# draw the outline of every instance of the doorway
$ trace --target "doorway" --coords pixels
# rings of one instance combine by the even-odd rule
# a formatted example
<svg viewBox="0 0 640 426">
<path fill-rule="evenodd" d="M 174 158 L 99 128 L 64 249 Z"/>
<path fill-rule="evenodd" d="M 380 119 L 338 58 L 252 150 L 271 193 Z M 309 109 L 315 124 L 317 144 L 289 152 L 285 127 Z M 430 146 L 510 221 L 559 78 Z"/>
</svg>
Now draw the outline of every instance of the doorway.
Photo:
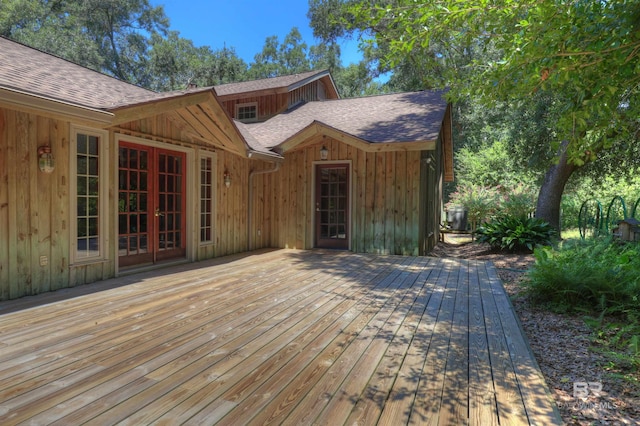
<svg viewBox="0 0 640 426">
<path fill-rule="evenodd" d="M 348 249 L 350 239 L 349 235 L 350 199 L 350 168 L 349 164 L 317 164 L 315 172 L 316 185 L 315 192 L 315 207 L 316 211 L 315 218 L 315 247 L 322 248 Z"/>
<path fill-rule="evenodd" d="M 186 157 L 184 153 L 125 142 L 119 143 L 118 207 L 118 254 L 120 267 L 136 266 L 185 257 L 186 253 L 186 228 L 185 201 L 186 182 L 185 175 Z"/>
</svg>

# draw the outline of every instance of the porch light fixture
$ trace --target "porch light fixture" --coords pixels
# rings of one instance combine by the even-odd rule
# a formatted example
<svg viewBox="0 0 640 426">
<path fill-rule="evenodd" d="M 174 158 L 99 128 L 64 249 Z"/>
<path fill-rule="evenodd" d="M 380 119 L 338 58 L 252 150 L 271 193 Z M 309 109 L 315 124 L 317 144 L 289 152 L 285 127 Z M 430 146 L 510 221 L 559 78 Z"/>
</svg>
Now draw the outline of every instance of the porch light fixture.
<svg viewBox="0 0 640 426">
<path fill-rule="evenodd" d="M 51 152 L 51 146 L 40 146 L 37 151 L 38 155 L 38 166 L 40 170 L 44 173 L 53 173 L 55 165 L 53 156 Z"/>
<path fill-rule="evenodd" d="M 320 156 L 321 160 L 327 160 L 329 151 L 328 150 L 324 144 L 320 150 Z"/>
<path fill-rule="evenodd" d="M 223 180 L 226 187 L 229 188 L 231 184 L 231 178 L 230 174 L 226 169 L 223 176 Z"/>
</svg>

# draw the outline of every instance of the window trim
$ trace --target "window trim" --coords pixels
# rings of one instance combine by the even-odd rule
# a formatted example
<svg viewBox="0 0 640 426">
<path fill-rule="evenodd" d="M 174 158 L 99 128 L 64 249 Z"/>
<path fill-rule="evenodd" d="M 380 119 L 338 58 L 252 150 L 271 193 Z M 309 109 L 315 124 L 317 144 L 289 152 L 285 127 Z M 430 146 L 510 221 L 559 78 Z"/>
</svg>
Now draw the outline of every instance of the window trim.
<svg viewBox="0 0 640 426">
<path fill-rule="evenodd" d="M 256 102 L 249 102 L 245 103 L 239 103 L 235 105 L 235 118 L 240 121 L 245 123 L 254 122 L 258 121 L 258 103 Z M 240 108 L 244 108 L 242 107 L 255 107 L 255 117 L 251 118 L 246 118 L 242 119 L 238 116 L 240 116 Z"/>
<path fill-rule="evenodd" d="M 217 185 L 217 157 L 214 152 L 200 151 L 198 155 L 198 166 L 197 170 L 198 176 L 198 209 L 197 232 L 197 239 L 199 247 L 206 246 L 215 245 L 216 237 L 216 225 L 215 221 L 216 215 L 216 201 L 217 193 L 216 189 Z M 203 183 L 202 178 L 202 160 L 206 159 L 211 159 L 211 198 L 209 201 L 210 205 L 211 223 L 211 239 L 203 241 L 201 237 L 202 225 L 201 218 L 203 201 L 201 192 Z"/>
<path fill-rule="evenodd" d="M 108 198 L 109 182 L 109 135 L 108 131 L 87 127 L 71 125 L 70 132 L 69 157 L 69 169 L 70 173 L 69 186 L 70 210 L 69 214 L 70 250 L 70 264 L 87 264 L 101 262 L 108 259 L 108 243 L 110 238 L 109 229 L 109 202 Z M 77 242 L 77 225 L 78 217 L 77 210 L 78 206 L 77 189 L 77 135 L 93 136 L 99 138 L 98 155 L 98 176 L 99 180 L 98 189 L 98 209 L 100 213 L 98 221 L 98 254 L 90 257 L 78 257 Z"/>
</svg>

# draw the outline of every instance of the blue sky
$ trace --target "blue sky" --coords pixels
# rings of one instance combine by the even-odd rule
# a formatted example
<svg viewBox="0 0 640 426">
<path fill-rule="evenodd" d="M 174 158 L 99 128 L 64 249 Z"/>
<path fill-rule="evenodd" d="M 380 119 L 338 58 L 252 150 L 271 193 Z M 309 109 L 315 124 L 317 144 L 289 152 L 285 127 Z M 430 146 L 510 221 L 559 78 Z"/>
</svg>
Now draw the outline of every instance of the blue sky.
<svg viewBox="0 0 640 426">
<path fill-rule="evenodd" d="M 182 37 L 192 40 L 197 47 L 207 45 L 214 49 L 221 49 L 224 45 L 235 48 L 237 54 L 248 64 L 253 61 L 254 55 L 262 50 L 266 37 L 277 35 L 281 43 L 294 25 L 299 29 L 305 42 L 310 46 L 319 42 L 314 37 L 307 18 L 308 4 L 307 0 L 149 0 L 153 6 L 163 5 L 170 22 L 170 29 L 178 31 Z M 357 40 L 342 44 L 342 57 L 343 65 L 359 61 L 361 56 L 357 49 Z"/>
</svg>

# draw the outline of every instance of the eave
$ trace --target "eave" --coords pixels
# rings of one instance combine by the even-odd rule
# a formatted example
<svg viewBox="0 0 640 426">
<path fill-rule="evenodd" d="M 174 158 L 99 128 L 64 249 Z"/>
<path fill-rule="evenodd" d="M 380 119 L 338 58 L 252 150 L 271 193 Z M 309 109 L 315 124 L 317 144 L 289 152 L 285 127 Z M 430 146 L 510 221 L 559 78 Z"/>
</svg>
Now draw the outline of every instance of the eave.
<svg viewBox="0 0 640 426">
<path fill-rule="evenodd" d="M 45 116 L 70 120 L 70 121 L 102 126 L 111 124 L 115 114 L 101 110 L 45 97 L 4 87 L 0 87 L 0 103 L 4 104 L 10 107 L 19 109 Z"/>
</svg>

